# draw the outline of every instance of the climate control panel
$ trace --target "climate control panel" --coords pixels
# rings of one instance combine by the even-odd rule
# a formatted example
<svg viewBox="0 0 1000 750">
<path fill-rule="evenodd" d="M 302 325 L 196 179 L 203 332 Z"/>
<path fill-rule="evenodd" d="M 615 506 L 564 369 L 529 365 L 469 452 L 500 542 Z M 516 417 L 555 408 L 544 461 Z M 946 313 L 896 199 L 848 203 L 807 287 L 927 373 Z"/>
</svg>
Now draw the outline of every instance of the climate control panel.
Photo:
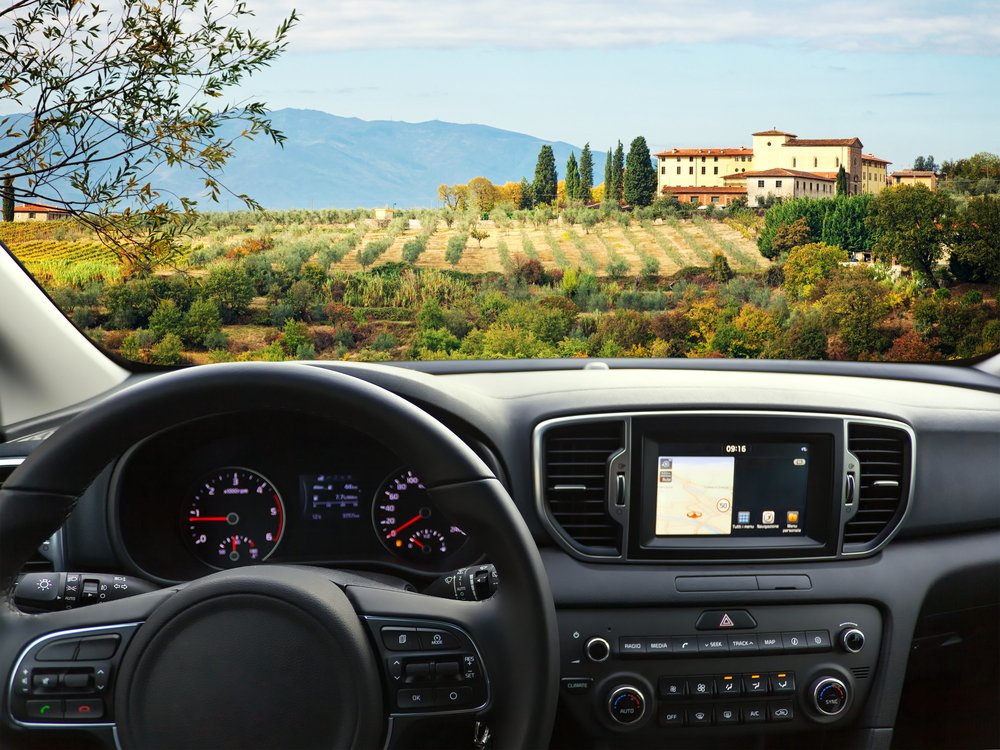
<svg viewBox="0 0 1000 750">
<path fill-rule="evenodd" d="M 821 605 L 801 606 L 747 606 L 706 609 L 575 610 L 559 612 L 562 682 L 560 694 L 561 710 L 569 711 L 582 728 L 590 732 L 636 733 L 636 738 L 654 742 L 666 732 L 724 732 L 735 727 L 744 733 L 751 724 L 754 732 L 801 731 L 848 723 L 857 717 L 869 693 L 881 643 L 882 621 L 878 610 L 869 605 Z"/>
</svg>

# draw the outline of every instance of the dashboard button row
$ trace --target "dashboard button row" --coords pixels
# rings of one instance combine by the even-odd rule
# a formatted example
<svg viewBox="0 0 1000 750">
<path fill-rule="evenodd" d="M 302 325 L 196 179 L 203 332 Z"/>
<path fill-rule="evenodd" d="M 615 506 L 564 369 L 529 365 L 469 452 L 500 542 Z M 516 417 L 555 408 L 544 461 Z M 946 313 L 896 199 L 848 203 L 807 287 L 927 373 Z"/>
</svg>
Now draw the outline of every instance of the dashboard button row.
<svg viewBox="0 0 1000 750">
<path fill-rule="evenodd" d="M 751 633 L 727 635 L 675 636 L 620 636 L 618 643 L 618 655 L 622 657 L 708 655 L 767 653 L 818 652 L 831 650 L 832 646 L 829 630 L 815 630 L 811 631 L 794 631 L 775 633 Z"/>
<path fill-rule="evenodd" d="M 781 672 L 696 676 L 664 676 L 659 678 L 658 685 L 659 698 L 668 700 L 701 699 L 712 697 L 728 697 L 778 695 L 793 695 L 796 689 L 794 672 Z"/>
<path fill-rule="evenodd" d="M 744 705 L 691 707 L 686 709 L 669 707 L 662 709 L 659 714 L 659 725 L 665 727 L 702 726 L 791 721 L 794 717 L 794 709 L 791 701 Z"/>
</svg>

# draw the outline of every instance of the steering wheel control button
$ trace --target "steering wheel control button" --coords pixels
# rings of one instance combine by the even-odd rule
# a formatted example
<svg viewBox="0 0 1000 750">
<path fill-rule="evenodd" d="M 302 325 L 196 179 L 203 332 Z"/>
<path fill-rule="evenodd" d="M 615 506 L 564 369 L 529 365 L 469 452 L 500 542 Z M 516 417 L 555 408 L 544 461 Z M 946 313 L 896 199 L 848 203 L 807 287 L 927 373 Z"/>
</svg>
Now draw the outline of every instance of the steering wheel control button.
<svg viewBox="0 0 1000 750">
<path fill-rule="evenodd" d="M 429 708 L 433 707 L 434 702 L 433 697 L 433 690 L 429 688 L 418 688 L 416 689 L 402 689 L 397 691 L 396 702 L 398 708 L 403 709 L 414 709 Z"/>
<path fill-rule="evenodd" d="M 64 715 L 64 702 L 61 700 L 28 700 L 26 703 L 26 709 L 27 717 L 32 720 L 47 720 L 62 719 Z"/>
<path fill-rule="evenodd" d="M 660 699 L 683 699 L 687 693 L 687 682 L 686 678 L 668 677 L 660 677 L 658 683 L 658 691 Z"/>
<path fill-rule="evenodd" d="M 450 633 L 440 630 L 426 630 L 422 629 L 417 631 L 419 639 L 420 647 L 425 650 L 453 650 L 461 647 L 459 640 Z"/>
<path fill-rule="evenodd" d="M 411 678 L 424 679 L 430 677 L 431 673 L 431 664 L 426 662 L 413 662 L 406 665 L 405 671 L 407 678 Z"/>
<path fill-rule="evenodd" d="M 721 611 L 705 611 L 699 617 L 695 626 L 697 630 L 722 630 L 749 629 L 757 627 L 757 622 L 747 610 L 723 610 Z"/>
<path fill-rule="evenodd" d="M 840 644 L 843 649 L 850 653 L 858 653 L 863 649 L 865 642 L 865 638 L 864 634 L 860 629 L 854 628 L 848 628 L 843 631 L 839 637 Z"/>
<path fill-rule="evenodd" d="M 640 656 L 646 654 L 646 639 L 642 637 L 630 636 L 623 636 L 619 638 L 619 654 L 622 656 Z"/>
<path fill-rule="evenodd" d="M 95 720 L 103 718 L 104 714 L 104 704 L 102 700 L 98 699 L 93 699 L 89 700 L 65 700 L 65 718 L 76 720 Z"/>
<path fill-rule="evenodd" d="M 80 640 L 78 639 L 65 639 L 52 642 L 42 648 L 34 658 L 38 661 L 72 661 L 75 657 Z"/>
<path fill-rule="evenodd" d="M 59 689 L 59 672 L 53 671 L 42 671 L 36 670 L 32 675 L 32 691 L 36 693 L 45 692 L 53 692 Z"/>
<path fill-rule="evenodd" d="M 584 652 L 589 661 L 597 663 L 604 662 L 609 658 L 611 650 L 609 642 L 605 639 L 600 637 L 592 637 L 586 643 L 584 647 Z"/>
<path fill-rule="evenodd" d="M 393 651 L 414 651 L 422 649 L 415 628 L 383 627 L 381 630 L 381 638 L 386 649 Z"/>
<path fill-rule="evenodd" d="M 443 662 L 436 662 L 435 671 L 436 676 L 441 678 L 454 677 L 460 674 L 461 670 L 461 665 L 456 661 L 441 661 Z"/>
<path fill-rule="evenodd" d="M 94 660 L 102 660 L 111 658 L 117 649 L 121 638 L 117 635 L 110 635 L 82 639 L 75 659 L 79 661 Z"/>
<path fill-rule="evenodd" d="M 437 689 L 435 695 L 435 705 L 442 708 L 456 707 L 454 708 L 466 707 L 472 704 L 473 696 L 472 687 L 458 686 L 460 687 L 441 688 Z"/>
<path fill-rule="evenodd" d="M 611 693 L 608 700 L 608 710 L 612 719 L 619 724 L 624 725 L 634 724 L 644 717 L 646 706 L 646 700 L 644 694 L 637 688 L 631 685 L 625 685 L 615 688 Z"/>
<path fill-rule="evenodd" d="M 593 678 L 587 677 L 581 678 L 562 678 L 561 682 L 564 689 L 567 693 L 574 695 L 579 695 L 586 694 L 591 689 L 593 682 Z"/>
<path fill-rule="evenodd" d="M 839 679 L 831 677 L 824 677 L 815 682 L 812 692 L 813 702 L 816 709 L 821 713 L 827 716 L 837 716 L 846 709 L 849 695 L 846 685 Z"/>
<path fill-rule="evenodd" d="M 70 672 L 61 676 L 61 687 L 68 691 L 77 692 L 88 692 L 91 687 L 91 682 L 92 674 L 85 672 Z"/>
</svg>

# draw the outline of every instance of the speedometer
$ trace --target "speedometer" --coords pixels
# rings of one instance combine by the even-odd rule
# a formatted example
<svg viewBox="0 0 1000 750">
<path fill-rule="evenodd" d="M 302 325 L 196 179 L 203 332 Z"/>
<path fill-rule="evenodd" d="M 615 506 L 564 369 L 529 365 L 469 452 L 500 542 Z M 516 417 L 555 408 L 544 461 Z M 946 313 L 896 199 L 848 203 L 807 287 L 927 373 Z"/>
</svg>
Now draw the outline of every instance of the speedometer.
<svg viewBox="0 0 1000 750">
<path fill-rule="evenodd" d="M 182 507 L 181 526 L 196 555 L 204 562 L 217 568 L 227 568 L 262 562 L 273 552 L 282 538 L 284 527 L 284 505 L 278 491 L 270 481 L 255 471 L 238 467 L 226 467 L 214 471 L 203 479 L 195 489 L 192 499 Z"/>
<path fill-rule="evenodd" d="M 373 522 L 380 539 L 389 551 L 398 556 L 417 562 L 430 562 L 452 554 L 458 550 L 466 540 L 466 533 L 446 517 L 432 504 L 429 494 L 417 475 L 412 470 L 404 469 L 387 479 L 380 488 L 373 504 Z"/>
</svg>

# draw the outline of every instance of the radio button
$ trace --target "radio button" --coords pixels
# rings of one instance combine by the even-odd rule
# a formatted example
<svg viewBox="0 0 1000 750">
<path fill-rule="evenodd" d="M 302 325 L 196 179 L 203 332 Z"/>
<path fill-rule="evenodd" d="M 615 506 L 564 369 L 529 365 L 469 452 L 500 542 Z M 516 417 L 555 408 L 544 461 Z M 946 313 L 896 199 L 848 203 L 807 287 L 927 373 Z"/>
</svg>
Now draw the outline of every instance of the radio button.
<svg viewBox="0 0 1000 750">
<path fill-rule="evenodd" d="M 646 653 L 646 639 L 642 637 L 630 636 L 621 636 L 619 639 L 619 653 L 623 656 L 642 655 Z"/>
</svg>

